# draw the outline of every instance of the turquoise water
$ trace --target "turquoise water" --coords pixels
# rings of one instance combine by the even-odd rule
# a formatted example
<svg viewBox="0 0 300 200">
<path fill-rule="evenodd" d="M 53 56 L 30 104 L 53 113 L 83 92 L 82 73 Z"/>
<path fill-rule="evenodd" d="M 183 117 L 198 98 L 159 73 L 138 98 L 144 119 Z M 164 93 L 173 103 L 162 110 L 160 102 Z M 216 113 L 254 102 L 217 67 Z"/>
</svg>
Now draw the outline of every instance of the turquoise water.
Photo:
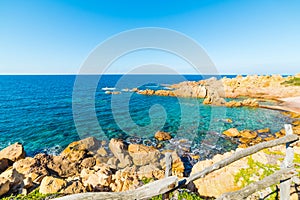
<svg viewBox="0 0 300 200">
<path fill-rule="evenodd" d="M 193 75 L 182 76 L 160 75 L 135 75 L 124 77 L 120 75 L 108 75 L 102 76 L 96 91 L 93 95 L 95 110 L 89 108 L 90 99 L 85 98 L 85 94 L 93 92 L 88 85 L 93 83 L 94 76 L 85 76 L 85 82 L 80 87 L 82 98 L 72 99 L 74 82 L 77 76 L 67 75 L 65 76 L 0 76 L 0 149 L 5 147 L 15 142 L 22 142 L 28 155 L 33 155 L 40 152 L 45 152 L 53 154 L 57 154 L 71 142 L 89 136 L 94 136 L 100 139 L 109 139 L 113 137 L 123 138 L 129 142 L 140 142 L 149 145 L 154 144 L 153 133 L 158 130 L 170 132 L 175 139 L 165 145 L 169 148 L 177 148 L 179 139 L 187 139 L 194 151 L 203 151 L 203 149 L 213 149 L 215 153 L 236 148 L 235 142 L 223 137 L 221 131 L 235 126 L 239 129 L 258 129 L 269 127 L 273 133 L 283 128 L 284 123 L 289 123 L 290 119 L 282 115 L 277 111 L 263 109 L 243 108 L 229 108 L 201 105 L 202 99 L 194 99 L 152 96 L 146 96 L 124 91 L 117 95 L 109 95 L 105 93 L 114 87 L 116 92 L 126 88 L 155 89 L 165 88 L 167 84 L 176 83 L 183 80 L 200 80 L 204 77 Z M 96 115 L 97 124 L 90 120 L 92 115 Z M 74 110 L 74 103 L 83 110 Z M 233 119 L 233 123 L 226 123 L 227 118 Z M 78 115 L 79 119 L 74 124 L 74 118 Z"/>
</svg>

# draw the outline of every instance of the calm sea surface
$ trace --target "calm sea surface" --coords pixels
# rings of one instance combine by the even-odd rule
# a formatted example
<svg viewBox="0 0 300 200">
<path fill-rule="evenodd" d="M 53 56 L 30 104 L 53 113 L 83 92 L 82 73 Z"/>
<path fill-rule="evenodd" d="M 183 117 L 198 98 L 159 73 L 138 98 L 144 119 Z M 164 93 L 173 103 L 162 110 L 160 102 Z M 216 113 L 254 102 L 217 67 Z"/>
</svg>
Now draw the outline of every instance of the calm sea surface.
<svg viewBox="0 0 300 200">
<path fill-rule="evenodd" d="M 116 75 L 103 75 L 97 85 L 92 85 L 97 81 L 96 76 L 85 76 L 79 83 L 79 90 L 74 89 L 74 84 L 77 77 L 73 75 L 40 75 L 34 76 L 30 75 L 18 76 L 0 76 L 0 150 L 12 143 L 19 142 L 23 144 L 28 155 L 33 155 L 40 152 L 47 152 L 53 154 L 57 154 L 72 141 L 91 136 L 107 140 L 113 137 L 123 138 L 128 141 L 143 142 L 149 145 L 154 142 L 153 137 L 154 132 L 161 129 L 172 133 L 174 139 L 188 139 L 191 143 L 193 150 L 201 150 L 203 146 L 219 151 L 225 151 L 236 148 L 236 144 L 221 136 L 222 131 L 231 127 L 236 127 L 240 130 L 245 129 L 258 129 L 269 127 L 273 133 L 283 128 L 284 123 L 289 123 L 290 119 L 282 115 L 277 111 L 263 109 L 243 108 L 230 108 L 201 105 L 202 100 L 170 97 L 146 96 L 121 90 L 137 87 L 141 89 L 165 89 L 171 84 L 186 80 L 202 80 L 203 76 L 191 75 L 180 76 L 174 75 L 132 75 L 128 76 Z M 115 95 L 105 94 L 109 91 L 121 91 L 121 94 Z M 81 98 L 71 98 L 75 90 L 77 95 Z M 85 97 L 85 94 L 94 97 L 94 101 Z M 232 119 L 233 123 L 227 123 L 226 118 Z M 90 119 L 94 116 L 98 123 Z M 72 109 L 75 104 L 76 110 Z M 96 90 L 91 89 L 94 86 Z M 92 109 L 89 105 L 93 105 Z"/>
</svg>

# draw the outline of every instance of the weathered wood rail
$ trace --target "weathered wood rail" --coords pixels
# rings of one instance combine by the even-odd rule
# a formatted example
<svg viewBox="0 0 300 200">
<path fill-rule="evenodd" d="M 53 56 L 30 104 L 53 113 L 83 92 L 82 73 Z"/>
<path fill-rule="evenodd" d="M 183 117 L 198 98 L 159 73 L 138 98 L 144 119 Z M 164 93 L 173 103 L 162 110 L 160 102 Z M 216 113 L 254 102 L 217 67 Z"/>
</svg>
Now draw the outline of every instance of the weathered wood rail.
<svg viewBox="0 0 300 200">
<path fill-rule="evenodd" d="M 260 143 L 254 146 L 235 152 L 233 155 L 210 166 L 201 171 L 179 181 L 176 176 L 169 176 L 171 167 L 170 164 L 172 161 L 170 154 L 166 156 L 166 178 L 152 182 L 134 190 L 123 192 L 95 192 L 75 194 L 55 199 L 58 200 L 93 200 L 116 199 L 124 200 L 147 199 L 158 195 L 167 194 L 162 196 L 167 200 L 169 192 L 188 185 L 191 182 L 204 177 L 210 173 L 226 166 L 242 158 L 246 157 L 264 149 L 280 145 L 286 144 L 286 155 L 280 170 L 260 181 L 252 183 L 238 191 L 225 193 L 216 200 L 225 200 L 234 199 L 236 200 L 243 199 L 257 191 L 264 189 L 280 182 L 280 200 L 290 200 L 290 187 L 292 179 L 298 174 L 293 167 L 293 160 L 294 156 L 292 144 L 300 138 L 297 135 L 293 134 L 291 125 L 285 125 L 286 135 L 283 137 L 278 139 Z"/>
</svg>

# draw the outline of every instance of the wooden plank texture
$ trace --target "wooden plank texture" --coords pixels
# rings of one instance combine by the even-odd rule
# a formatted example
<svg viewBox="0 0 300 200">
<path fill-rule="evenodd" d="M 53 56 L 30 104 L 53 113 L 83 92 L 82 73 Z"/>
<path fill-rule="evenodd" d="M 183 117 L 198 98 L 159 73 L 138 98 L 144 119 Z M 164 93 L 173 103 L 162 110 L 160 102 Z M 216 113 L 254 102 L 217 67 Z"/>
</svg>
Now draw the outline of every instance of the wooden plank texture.
<svg viewBox="0 0 300 200">
<path fill-rule="evenodd" d="M 292 177 L 297 175 L 297 173 L 295 169 L 291 168 L 286 168 L 278 171 L 260 181 L 252 183 L 240 190 L 233 192 L 225 193 L 218 198 L 216 199 L 219 200 L 232 200 L 232 199 L 236 200 L 240 200 L 244 199 L 257 191 L 264 189 L 280 182 L 280 180 L 286 180 L 292 178 Z"/>
<path fill-rule="evenodd" d="M 168 151 L 165 155 L 166 168 L 165 171 L 165 177 L 173 176 L 172 175 L 172 154 L 169 152 Z M 167 193 L 163 194 L 162 197 L 163 200 L 169 200 L 170 194 L 168 191 Z"/>
<path fill-rule="evenodd" d="M 176 176 L 172 176 L 166 178 L 149 183 L 141 187 L 134 190 L 123 192 L 97 192 L 83 193 L 70 195 L 63 197 L 58 198 L 55 200 L 118 200 L 128 200 L 143 199 L 147 199 L 158 195 L 163 194 L 175 188 L 178 181 L 178 179 Z"/>
<path fill-rule="evenodd" d="M 293 147 L 292 147 L 290 142 L 286 143 L 286 155 L 283 162 L 281 166 L 281 169 L 285 169 L 293 167 L 294 151 Z M 289 180 L 282 180 L 280 184 L 280 200 L 290 200 L 290 195 L 291 179 L 287 179 Z M 285 124 L 285 127 L 286 135 L 292 135 L 293 133 L 292 126 L 289 124 Z"/>
<path fill-rule="evenodd" d="M 260 143 L 254 146 L 236 152 L 231 156 L 212 165 L 199 172 L 194 174 L 187 178 L 185 184 L 189 184 L 188 183 L 203 177 L 210 173 L 226 166 L 242 158 L 253 154 L 261 150 L 275 146 L 285 144 L 291 142 L 297 141 L 298 140 L 298 136 L 294 134 L 290 135 L 287 135 L 281 138 L 274 140 L 273 140 L 266 142 Z"/>
</svg>

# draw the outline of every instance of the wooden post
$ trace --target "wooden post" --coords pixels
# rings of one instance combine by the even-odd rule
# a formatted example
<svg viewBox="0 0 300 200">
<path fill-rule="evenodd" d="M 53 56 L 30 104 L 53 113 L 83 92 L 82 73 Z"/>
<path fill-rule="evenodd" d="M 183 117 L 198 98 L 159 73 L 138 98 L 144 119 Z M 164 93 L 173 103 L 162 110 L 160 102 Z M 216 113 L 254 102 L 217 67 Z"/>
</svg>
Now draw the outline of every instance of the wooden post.
<svg viewBox="0 0 300 200">
<path fill-rule="evenodd" d="M 165 161 L 166 165 L 165 174 L 165 178 L 170 177 L 168 176 L 172 176 L 172 154 L 169 152 L 168 151 L 165 155 Z M 162 199 L 164 200 L 168 200 L 170 195 L 170 193 L 166 193 L 162 195 Z"/>
<path fill-rule="evenodd" d="M 207 167 L 201 171 L 196 173 L 189 176 L 184 183 L 184 185 L 186 185 L 191 182 L 204 177 L 208 174 L 212 172 L 222 168 L 240 159 L 253 154 L 261 150 L 272 147 L 280 145 L 285 144 L 288 142 L 292 143 L 293 142 L 297 141 L 299 139 L 297 135 L 293 134 L 291 135 L 287 135 L 283 137 L 278 139 L 260 143 L 258 144 L 236 152 L 232 155 L 208 167 Z"/>
<path fill-rule="evenodd" d="M 289 143 L 286 143 L 286 155 L 282 164 L 281 165 L 281 169 L 291 168 L 293 167 L 294 151 L 293 147 L 291 146 L 291 142 L 287 142 Z M 281 180 L 280 183 L 280 200 L 290 200 L 290 193 L 291 179 L 287 179 L 289 180 Z M 292 126 L 289 124 L 285 124 L 285 129 L 286 135 L 292 135 L 293 133 Z"/>
</svg>

